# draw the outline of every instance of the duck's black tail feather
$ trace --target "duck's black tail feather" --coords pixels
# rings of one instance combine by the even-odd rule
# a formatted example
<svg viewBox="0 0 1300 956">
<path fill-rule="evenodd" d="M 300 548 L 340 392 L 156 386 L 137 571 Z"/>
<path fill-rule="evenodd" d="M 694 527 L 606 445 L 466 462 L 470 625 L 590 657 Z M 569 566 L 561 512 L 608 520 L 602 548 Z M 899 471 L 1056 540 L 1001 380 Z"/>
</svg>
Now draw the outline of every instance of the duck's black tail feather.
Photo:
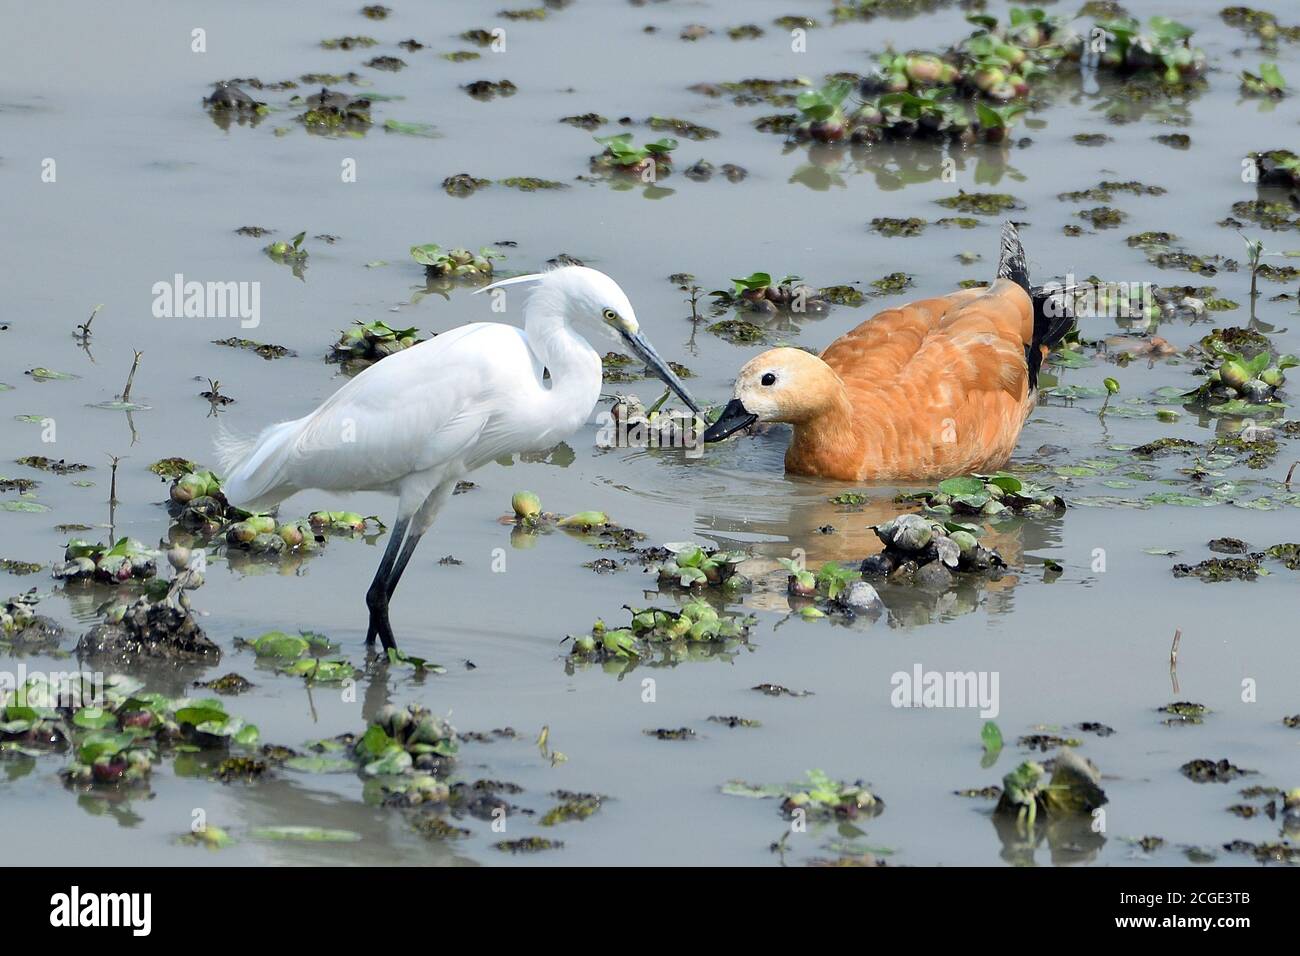
<svg viewBox="0 0 1300 956">
<path fill-rule="evenodd" d="M 1026 358 L 1029 374 L 1029 388 L 1036 389 L 1043 355 L 1042 348 L 1050 349 L 1061 341 L 1074 327 L 1071 290 L 1065 289 L 1058 284 L 1053 286 L 1031 286 L 1025 252 L 1015 223 L 1007 220 L 1002 227 L 997 277 L 1010 279 L 1022 287 L 1029 295 L 1033 304 L 1034 322 L 1032 341 L 1026 347 Z"/>
<path fill-rule="evenodd" d="M 1023 246 L 1019 237 L 1016 224 L 1009 220 L 1003 223 L 1001 234 L 1000 251 L 996 277 L 1010 279 L 1022 287 L 1027 292 L 1031 292 L 1027 262 Z"/>
</svg>

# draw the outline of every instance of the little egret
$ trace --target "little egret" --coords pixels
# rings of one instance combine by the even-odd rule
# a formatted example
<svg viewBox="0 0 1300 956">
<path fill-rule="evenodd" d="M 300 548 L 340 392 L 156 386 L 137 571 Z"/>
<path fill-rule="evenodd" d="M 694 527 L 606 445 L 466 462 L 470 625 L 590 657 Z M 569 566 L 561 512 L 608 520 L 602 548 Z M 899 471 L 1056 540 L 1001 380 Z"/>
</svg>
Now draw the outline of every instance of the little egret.
<svg viewBox="0 0 1300 956">
<path fill-rule="evenodd" d="M 388 614 L 389 601 L 419 541 L 462 477 L 505 454 L 547 449 L 582 427 L 597 404 L 602 386 L 602 360 L 588 339 L 605 340 L 640 359 L 698 415 L 701 410 L 679 379 L 643 336 L 631 303 L 615 281 L 593 268 L 573 266 L 497 281 L 479 292 L 519 283 L 535 283 L 524 309 L 524 329 L 497 323 L 470 323 L 391 355 L 360 373 L 305 417 L 268 426 L 254 438 L 240 438 L 221 430 L 215 442 L 226 477 L 223 490 L 232 505 L 263 512 L 300 490 L 383 491 L 399 498 L 390 540 L 365 598 L 369 609 L 368 646 L 378 636 L 387 650 L 397 647 Z"/>
</svg>

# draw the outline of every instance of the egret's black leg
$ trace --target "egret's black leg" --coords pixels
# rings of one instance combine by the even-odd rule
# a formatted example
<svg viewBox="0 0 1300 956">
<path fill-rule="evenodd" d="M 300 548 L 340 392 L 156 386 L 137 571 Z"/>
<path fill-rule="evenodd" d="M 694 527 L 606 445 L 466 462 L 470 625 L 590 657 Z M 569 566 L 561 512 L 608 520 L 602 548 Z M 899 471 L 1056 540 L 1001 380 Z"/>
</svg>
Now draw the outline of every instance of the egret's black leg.
<svg viewBox="0 0 1300 956">
<path fill-rule="evenodd" d="M 366 645 L 372 645 L 377 635 L 386 651 L 397 647 L 388 616 L 388 605 L 391 592 L 387 585 L 387 581 L 402 548 L 410 518 L 404 517 L 397 520 L 375 576 L 367 592 L 366 599 L 370 614 Z"/>
<path fill-rule="evenodd" d="M 413 553 L 422 537 L 421 533 L 412 532 L 406 536 L 401 552 L 389 573 L 387 580 L 387 595 L 391 598 L 408 564 Z"/>
</svg>

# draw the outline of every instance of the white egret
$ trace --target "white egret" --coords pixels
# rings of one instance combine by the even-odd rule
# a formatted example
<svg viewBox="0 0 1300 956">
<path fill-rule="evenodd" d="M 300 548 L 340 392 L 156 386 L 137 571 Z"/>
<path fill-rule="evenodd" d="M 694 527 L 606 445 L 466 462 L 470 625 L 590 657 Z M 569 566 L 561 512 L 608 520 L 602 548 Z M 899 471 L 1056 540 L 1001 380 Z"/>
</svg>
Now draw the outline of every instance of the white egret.
<svg viewBox="0 0 1300 956">
<path fill-rule="evenodd" d="M 368 645 L 378 636 L 387 650 L 396 647 L 388 612 L 390 599 L 415 549 L 462 477 L 505 454 L 547 449 L 582 427 L 595 407 L 602 387 L 602 361 L 588 338 L 604 339 L 638 357 L 698 415 L 700 409 L 681 382 L 642 335 L 631 303 L 615 281 L 592 268 L 572 266 L 498 281 L 479 291 L 525 282 L 536 283 L 524 307 L 524 329 L 497 323 L 471 323 L 389 356 L 360 373 L 305 417 L 268 426 L 254 438 L 238 438 L 222 430 L 217 436 L 217 453 L 225 473 L 224 492 L 231 503 L 248 510 L 267 510 L 299 490 L 380 491 L 398 496 L 397 514 L 387 547 L 366 597 L 369 610 Z"/>
</svg>

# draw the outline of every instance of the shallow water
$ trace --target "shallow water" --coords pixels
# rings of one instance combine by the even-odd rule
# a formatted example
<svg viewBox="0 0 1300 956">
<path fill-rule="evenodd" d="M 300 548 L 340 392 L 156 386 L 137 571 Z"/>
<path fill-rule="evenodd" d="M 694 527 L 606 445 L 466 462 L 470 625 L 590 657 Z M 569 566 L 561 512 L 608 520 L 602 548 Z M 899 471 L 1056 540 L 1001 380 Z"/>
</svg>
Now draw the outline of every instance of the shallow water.
<svg viewBox="0 0 1300 956">
<path fill-rule="evenodd" d="M 1295 142 L 1295 96 L 1268 112 L 1238 97 L 1236 71 L 1259 64 L 1253 40 L 1218 21 L 1219 2 L 1133 3 L 1132 10 L 1186 21 L 1216 68 L 1179 128 L 1152 114 L 1122 126 L 1104 121 L 1097 94 L 1068 83 L 1021 128 L 1033 143 L 1010 149 L 996 182 L 975 180 L 982 147 L 965 152 L 956 182 L 899 183 L 880 171 L 912 172 L 918 151 L 888 146 L 836 160 L 840 184 L 809 189 L 810 150 L 751 127 L 772 106 L 740 106 L 687 91 L 694 83 L 867 70 L 883 47 L 946 46 L 967 34 L 961 10 L 813 29 L 804 55 L 771 22 L 789 3 L 648 3 L 582 0 L 538 23 L 507 22 L 507 52 L 457 65 L 435 54 L 469 47 L 456 34 L 499 23 L 470 2 L 404 7 L 373 23 L 346 2 L 315 4 L 310 19 L 291 8 L 244 3 L 10 9 L 1 43 L 0 151 L 7 328 L 0 335 L 0 474 L 38 478 L 45 513 L 0 513 L 0 556 L 46 564 L 40 575 L 0 578 L 12 594 L 37 585 L 72 646 L 109 592 L 64 587 L 47 577 L 68 539 L 56 523 L 108 524 L 109 455 L 120 455 L 113 532 L 153 543 L 167 534 L 166 489 L 145 465 L 172 454 L 210 463 L 215 419 L 198 393 L 212 377 L 236 400 L 220 417 L 242 431 L 306 413 L 343 381 L 320 357 L 350 321 L 382 319 L 435 331 L 494 317 L 484 297 L 427 295 L 408 246 L 513 243 L 501 268 L 526 273 L 563 251 L 617 278 L 661 353 L 692 368 L 698 398 L 724 400 L 736 369 L 762 346 L 735 346 L 691 325 L 689 307 L 667 275 L 689 271 L 707 291 L 756 270 L 805 276 L 813 285 L 866 282 L 899 269 L 915 275 L 916 293 L 942 293 L 993 268 L 997 220 L 968 231 L 930 226 L 922 238 L 886 239 L 866 229 L 871 217 L 950 216 L 933 202 L 959 188 L 1014 193 L 1034 273 L 1215 286 L 1242 309 L 1161 324 L 1158 332 L 1182 351 L 1210 328 L 1246 323 L 1247 274 L 1158 271 L 1122 239 L 1145 230 L 1174 231 L 1192 252 L 1242 259 L 1242 239 L 1215 223 L 1256 192 L 1239 178 L 1243 153 Z M 561 532 L 518 550 L 498 518 L 521 487 L 559 513 L 598 508 L 657 543 L 692 538 L 752 549 L 766 564 L 801 547 L 811 560 L 855 561 L 877 547 L 868 526 L 895 513 L 890 487 L 859 512 L 826 501 L 847 486 L 782 477 L 783 430 L 715 446 L 699 461 L 672 451 L 598 450 L 594 421 L 569 441 L 573 463 L 492 465 L 471 476 L 479 487 L 453 499 L 417 554 L 392 609 L 402 648 L 448 667 L 437 677 L 374 668 L 354 702 L 258 667 L 232 640 L 274 629 L 323 631 L 361 662 L 365 589 L 384 542 L 335 540 L 291 574 L 242 574 L 217 561 L 193 600 L 225 658 L 205 678 L 237 670 L 257 686 L 226 704 L 280 745 L 359 730 L 383 702 L 421 702 L 470 732 L 512 726 L 519 737 L 463 746 L 458 776 L 514 781 L 525 790 L 511 801 L 543 813 L 557 788 L 609 796 L 594 817 L 551 829 L 512 815 L 504 838 L 538 835 L 564 840 L 564 849 L 532 856 L 499 853 L 489 824 L 466 818 L 471 838 L 442 844 L 416 835 L 397 811 L 366 805 L 357 776 L 278 773 L 265 783 L 224 785 L 158 768 L 149 794 L 105 803 L 63 789 L 60 756 L 0 762 L 0 833 L 9 859 L 53 863 L 777 863 L 768 846 L 789 830 L 773 803 L 720 794 L 724 781 L 784 782 L 813 769 L 870 782 L 887 807 L 855 839 L 901 865 L 1074 862 L 1042 840 L 1030 850 L 993 822 L 991 801 L 958 798 L 953 790 L 995 784 L 1027 754 L 1014 741 L 1038 725 L 1109 724 L 1113 737 L 1071 732 L 1105 775 L 1108 830 L 1081 858 L 1100 864 L 1185 864 L 1185 847 L 1210 848 L 1220 864 L 1248 862 L 1221 844 L 1278 839 L 1278 823 L 1229 815 L 1241 784 L 1191 784 L 1177 768 L 1202 756 L 1260 771 L 1246 784 L 1300 786 L 1300 739 L 1280 719 L 1299 710 L 1295 618 L 1300 578 L 1282 568 L 1256 582 L 1211 584 L 1171 576 L 1173 562 L 1202 560 L 1209 538 L 1233 534 L 1260 548 L 1297 537 L 1296 509 L 1073 506 L 1060 518 L 1026 519 L 992 528 L 1010 575 L 955 602 L 887 594 L 896 621 L 846 627 L 787 615 L 777 573 L 745 600 L 759 618 L 746 647 L 729 659 L 637 668 L 620 678 L 593 667 L 566 674 L 564 636 L 648 603 L 655 581 L 635 567 L 600 577 L 581 565 L 604 554 Z M 253 126 L 218 127 L 199 103 L 215 79 L 357 70 L 385 96 L 364 138 L 308 136 L 286 108 Z M 660 198 L 575 179 L 600 147 L 558 117 L 594 111 L 617 117 L 678 116 L 719 130 L 718 139 L 681 143 L 677 164 L 736 162 L 750 171 L 744 183 L 670 176 Z M 1173 425 L 1048 399 L 1024 429 L 1018 462 L 1046 443 L 1066 448 L 1050 465 L 1126 455 L 1119 447 L 1169 436 L 1206 440 L 1217 423 L 1188 413 Z M 994 768 L 981 769 L 980 718 L 974 710 L 894 708 L 889 677 L 920 664 L 927 670 L 998 672 L 1006 749 Z M 189 279 L 261 282 L 261 327 L 242 331 L 234 319 L 154 319 L 151 286 L 178 273 Z M 1080 205 L 1056 198 L 1106 179 L 1164 185 L 1166 196 L 1114 199 L 1130 218 L 1118 229 L 1062 235 Z M 1166 386 L 1193 387 L 1190 362 L 1055 369 L 1062 385 L 1120 380 L 1119 404 Z M 302 282 L 233 230 L 247 224 L 306 234 L 310 256 Z M 491 180 L 517 174 L 571 182 L 569 190 L 522 193 L 495 185 L 463 200 L 443 193 L 442 178 L 462 171 Z M 808 321 L 777 339 L 820 348 L 896 297 Z M 250 829 L 288 823 L 355 830 L 361 842 L 337 845 L 260 842 Z M 1283 288 L 1266 282 L 1258 311 L 1280 352 L 1300 352 L 1292 302 L 1267 302 Z M 176 844 L 198 807 L 239 842 L 215 854 Z M 9 463 L 35 453 L 90 464 L 89 487 Z M 788 836 L 785 862 L 835 855 L 833 826 Z M 132 396 L 152 408 L 131 414 L 87 407 L 119 392 L 136 348 L 145 353 Z M 688 22 L 730 27 L 744 20 L 769 30 L 761 40 L 677 39 Z M 1200 701 L 1214 711 L 1200 726 L 1166 727 L 1155 708 L 1174 700 Z M 272 361 L 209 343 L 236 334 L 293 348 L 299 356 Z M 1104 486 L 1100 475 L 1052 479 L 1063 497 L 1145 496 Z M 517 95 L 479 103 L 456 87 L 476 79 L 515 82 Z M 1279 482 L 1297 454 L 1293 446 L 1263 471 L 1232 470 L 1231 478 Z M 319 39 L 363 32 L 382 41 L 370 50 L 320 50 Z M 335 506 L 340 499 L 308 491 L 284 505 L 286 515 Z M 387 118 L 436 125 L 438 139 L 385 132 Z M 398 55 L 410 65 L 394 75 L 361 66 L 375 54 Z M 196 675 L 150 675 L 152 688 L 179 695 Z M 568 760 L 554 765 L 532 744 L 542 725 Z M 393 502 L 358 494 L 347 507 L 387 517 Z M 1174 129 L 1190 133 L 1193 148 L 1176 152 L 1151 138 Z M 749 689 L 768 680 L 813 696 L 775 699 Z M 686 726 L 698 732 L 691 741 L 658 741 L 642 731 Z M 70 333 L 101 302 L 88 350 Z M 1074 145 L 1072 134 L 1103 131 L 1115 140 L 1098 149 Z M 54 418 L 58 440 L 48 445 L 25 414 Z M 1292 234 L 1250 230 L 1277 250 L 1299 245 Z M 762 720 L 754 730 L 707 722 L 718 713 Z M 1174 629 L 1182 631 L 1175 693 L 1167 664 Z M 1115 320 L 1090 319 L 1085 339 L 1119 333 Z M 39 365 L 77 376 L 43 383 L 23 373 Z M 1279 52 L 1283 74 L 1300 76 L 1296 44 Z M 68 668 L 68 660 L 23 658 L 28 671 Z M 1128 841 L 1149 834 L 1166 842 L 1148 855 Z M 194 27 L 207 29 L 207 53 L 189 51 Z M 40 182 L 43 158 L 57 161 L 57 182 Z M 343 160 L 356 159 L 357 182 L 340 182 Z M 1187 463 L 1179 457 L 1157 461 L 1162 477 Z M 429 45 L 411 54 L 394 45 L 410 36 Z M 1243 703 L 1243 680 L 1257 682 L 1257 702 Z M 1064 566 L 1056 581 L 1043 579 L 1046 559 Z M 643 678 L 655 679 L 655 702 L 643 703 Z M 969 267 L 954 258 L 967 249 L 985 257 Z M 658 388 L 617 386 L 652 401 Z M 254 93 L 281 106 L 291 93 Z"/>
</svg>

